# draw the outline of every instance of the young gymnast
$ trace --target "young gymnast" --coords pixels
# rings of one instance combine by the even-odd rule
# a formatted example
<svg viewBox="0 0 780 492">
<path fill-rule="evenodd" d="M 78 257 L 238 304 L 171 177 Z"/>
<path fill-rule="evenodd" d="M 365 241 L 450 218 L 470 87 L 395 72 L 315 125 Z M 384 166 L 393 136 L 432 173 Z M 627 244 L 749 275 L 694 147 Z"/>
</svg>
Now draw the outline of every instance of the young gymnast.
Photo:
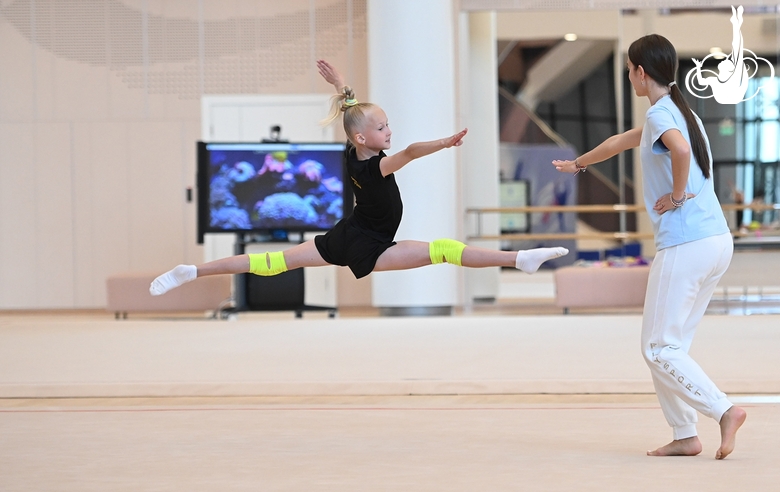
<svg viewBox="0 0 780 492">
<path fill-rule="evenodd" d="M 657 251 L 650 270 L 644 309 L 641 340 L 644 358 L 649 367 L 662 410 L 673 431 L 673 442 L 647 453 L 652 456 L 697 455 L 703 449 L 696 430 L 697 411 L 720 422 L 721 442 L 715 459 L 723 459 L 733 451 L 737 431 L 746 419 L 746 411 L 732 404 L 688 354 L 697 327 L 703 316 L 719 280 L 728 268 L 733 252 L 733 241 L 714 189 L 710 148 L 703 125 L 688 105 L 675 81 L 678 64 L 676 50 L 666 38 L 658 35 L 648 35 L 637 40 L 629 46 L 627 63 L 630 81 L 637 95 L 648 97 L 652 107 L 647 111 L 645 125 L 614 136 L 573 161 L 552 161 L 560 172 L 576 173 L 633 147 L 640 147 L 645 204 L 652 223 Z"/>
<path fill-rule="evenodd" d="M 317 63 L 321 75 L 336 88 L 338 93 L 333 99 L 331 113 L 325 122 L 331 122 L 343 112 L 343 123 L 348 140 L 345 161 L 356 201 L 353 212 L 325 234 L 281 252 L 246 254 L 215 260 L 201 265 L 180 265 L 156 278 L 149 287 L 152 295 L 160 295 L 198 277 L 210 275 L 251 273 L 264 276 L 276 275 L 295 268 L 324 266 L 330 264 L 349 267 L 357 279 L 375 271 L 404 270 L 444 262 L 467 267 L 515 267 L 527 273 L 534 273 L 544 262 L 568 253 L 567 248 L 542 248 L 523 251 L 500 251 L 468 246 L 453 239 L 438 239 L 430 243 L 410 240 L 393 241 L 402 217 L 402 202 L 394 174 L 413 160 L 447 148 L 461 145 L 467 129 L 449 137 L 433 141 L 413 143 L 400 152 L 389 156 L 383 152 L 390 148 L 392 134 L 384 111 L 374 104 L 357 102 L 351 88 L 345 85 L 339 71 L 323 60 Z"/>
</svg>

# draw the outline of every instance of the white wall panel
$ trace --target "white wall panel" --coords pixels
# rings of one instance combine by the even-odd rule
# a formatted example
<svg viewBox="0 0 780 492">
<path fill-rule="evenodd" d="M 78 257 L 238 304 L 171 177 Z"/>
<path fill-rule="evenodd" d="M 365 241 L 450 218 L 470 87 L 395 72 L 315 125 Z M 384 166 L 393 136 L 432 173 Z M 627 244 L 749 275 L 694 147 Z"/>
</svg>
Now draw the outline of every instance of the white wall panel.
<svg viewBox="0 0 780 492">
<path fill-rule="evenodd" d="M 73 166 L 73 265 L 75 272 L 73 289 L 74 293 L 74 306 L 85 307 L 96 307 L 104 304 L 105 282 L 99 283 L 101 275 L 96 272 L 96 258 L 105 254 L 96 243 L 95 238 L 96 228 L 95 215 L 97 195 L 94 189 L 96 185 L 92 164 L 93 123 L 74 123 L 72 136 L 73 140 L 72 152 Z"/>
<path fill-rule="evenodd" d="M 35 127 L 35 212 L 34 223 L 36 227 L 35 262 L 30 265 L 30 276 L 34 276 L 36 281 L 36 290 L 35 307 L 69 308 L 74 304 L 73 283 L 74 279 L 73 244 L 73 178 L 71 156 L 71 132 L 69 123 L 38 123 Z"/>
<path fill-rule="evenodd" d="M 36 218 L 37 212 L 36 194 L 37 190 L 35 158 L 35 138 L 34 125 L 21 123 L 13 124 L 0 124 L 0 155 L 2 172 L 0 176 L 0 210 L 3 216 L 0 246 L 0 308 L 13 309 L 34 307 L 37 297 L 37 271 L 39 259 L 36 252 L 37 236 Z"/>
<path fill-rule="evenodd" d="M 90 178 L 89 187 L 92 195 L 91 226 L 91 236 L 93 257 L 92 282 L 97 286 L 104 286 L 106 277 L 114 273 L 130 271 L 131 219 L 132 208 L 130 202 L 133 191 L 129 173 L 130 160 L 129 153 L 128 123 L 105 123 L 90 125 Z M 97 290 L 93 299 L 104 303 L 106 292 Z"/>
<path fill-rule="evenodd" d="M 108 106 L 108 87 L 106 81 L 106 72 L 104 68 L 91 66 L 68 60 L 57 59 L 54 63 L 55 78 L 53 86 L 55 110 L 53 118 L 59 120 L 65 119 L 72 120 L 101 120 L 109 117 Z"/>
<path fill-rule="evenodd" d="M 202 127 L 202 139 L 206 141 L 220 141 L 227 142 L 240 140 L 242 133 L 241 123 L 242 121 L 241 114 L 242 110 L 240 105 L 236 105 L 213 107 L 204 104 L 203 109 L 203 116 L 201 120 Z"/>
<path fill-rule="evenodd" d="M 319 121 L 327 116 L 329 109 L 329 98 L 325 95 L 298 95 L 293 97 L 279 96 L 271 96 L 259 97 L 257 104 L 246 104 L 242 107 L 241 116 L 241 141 L 258 141 L 269 136 L 271 126 L 279 124 L 282 128 L 282 138 L 297 141 L 304 141 L 316 142 L 333 140 L 333 126 L 320 126 Z"/>
<path fill-rule="evenodd" d="M 106 93 L 107 117 L 111 119 L 141 119 L 146 117 L 147 109 L 147 98 L 143 88 L 143 81 L 128 81 L 126 76 L 122 72 L 116 71 L 109 71 L 106 77 Z"/>
<path fill-rule="evenodd" d="M 322 126 L 318 123 L 329 113 L 329 96 L 324 94 L 274 94 L 276 95 L 234 96 L 206 95 L 202 99 L 202 135 L 206 141 L 239 141 L 256 142 L 269 137 L 271 126 L 278 125 L 282 127 L 282 138 L 293 141 L 304 142 L 322 142 L 333 141 L 335 125 Z"/>
<path fill-rule="evenodd" d="M 182 261 L 182 246 L 180 239 L 184 234 L 182 219 L 185 190 L 182 186 L 183 172 L 181 161 L 180 129 L 165 122 L 130 123 L 127 128 L 129 139 L 127 150 L 129 204 L 129 271 L 165 270 Z"/>
<path fill-rule="evenodd" d="M 0 115 L 1 121 L 11 122 L 20 120 L 29 121 L 35 117 L 36 82 L 33 67 L 36 50 L 16 29 L 0 17 Z"/>
<path fill-rule="evenodd" d="M 38 120 L 48 121 L 55 118 L 56 104 L 56 59 L 49 51 L 36 48 L 34 59 L 35 103 L 35 118 Z"/>
</svg>

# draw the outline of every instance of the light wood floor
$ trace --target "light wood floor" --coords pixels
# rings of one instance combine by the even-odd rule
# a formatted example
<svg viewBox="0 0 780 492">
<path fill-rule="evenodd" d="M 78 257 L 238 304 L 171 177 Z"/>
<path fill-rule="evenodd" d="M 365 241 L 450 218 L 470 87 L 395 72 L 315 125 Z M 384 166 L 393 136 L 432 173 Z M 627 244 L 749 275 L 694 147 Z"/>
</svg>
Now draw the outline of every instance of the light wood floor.
<svg viewBox="0 0 780 492">
<path fill-rule="evenodd" d="M 780 403 L 751 403 L 755 398 L 741 397 L 749 417 L 739 435 L 736 451 L 723 462 L 712 459 L 719 441 L 717 425 L 710 421 L 699 424 L 704 453 L 694 458 L 649 458 L 644 451 L 665 443 L 669 433 L 653 395 L 566 395 L 249 398 L 64 399 L 0 400 L 0 491 L 154 491 L 213 490 L 365 491 L 369 490 L 430 491 L 566 491 L 611 490 L 619 491 L 776 490 L 780 479 L 780 446 Z"/>
<path fill-rule="evenodd" d="M 701 417 L 699 427 L 704 453 L 690 458 L 648 458 L 644 451 L 665 444 L 672 436 L 652 392 L 650 377 L 638 353 L 639 313 L 559 315 L 495 312 L 478 307 L 449 318 L 376 318 L 368 311 L 331 319 L 320 313 L 295 320 L 291 314 L 250 314 L 233 321 L 195 319 L 191 313 L 172 318 L 146 316 L 117 321 L 108 313 L 0 313 L 0 471 L 0 491 L 214 491 L 519 490 L 548 491 L 613 490 L 618 491 L 777 490 L 780 479 L 780 368 L 780 316 L 706 316 L 693 347 L 698 361 L 748 414 L 734 453 L 722 462 L 712 459 L 720 441 L 717 423 Z M 251 396 L 276 391 L 283 396 Z"/>
</svg>

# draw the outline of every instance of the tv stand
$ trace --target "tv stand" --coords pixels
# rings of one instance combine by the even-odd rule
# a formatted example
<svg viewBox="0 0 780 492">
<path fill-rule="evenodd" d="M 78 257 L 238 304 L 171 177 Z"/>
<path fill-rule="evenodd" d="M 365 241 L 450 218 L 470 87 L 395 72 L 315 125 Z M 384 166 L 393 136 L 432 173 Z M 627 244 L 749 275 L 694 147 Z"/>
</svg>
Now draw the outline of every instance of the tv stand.
<svg viewBox="0 0 780 492">
<path fill-rule="evenodd" d="M 246 311 L 293 311 L 296 318 L 302 318 L 304 311 L 328 311 L 328 318 L 335 318 L 337 311 L 337 307 L 306 305 L 305 300 L 305 273 L 303 267 L 277 275 L 266 277 L 248 273 L 234 275 L 234 307 L 221 310 L 220 318 L 225 319 L 231 314 Z M 259 235 L 237 234 L 234 250 L 235 255 L 245 254 L 248 245 L 265 243 L 277 245 L 294 242 L 290 240 L 289 234 L 285 234 L 286 238 L 282 239 L 273 235 Z M 303 243 L 302 232 L 297 243 Z"/>
</svg>

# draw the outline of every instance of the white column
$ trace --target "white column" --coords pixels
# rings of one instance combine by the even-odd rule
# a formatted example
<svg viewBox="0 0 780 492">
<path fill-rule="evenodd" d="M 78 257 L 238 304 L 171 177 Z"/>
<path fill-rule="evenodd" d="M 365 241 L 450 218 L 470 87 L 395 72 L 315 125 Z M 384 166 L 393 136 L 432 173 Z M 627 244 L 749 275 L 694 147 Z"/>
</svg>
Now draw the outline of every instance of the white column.
<svg viewBox="0 0 780 492">
<path fill-rule="evenodd" d="M 452 0 L 368 0 L 367 11 L 369 94 L 368 100 L 381 106 L 386 112 L 393 134 L 392 153 L 400 151 L 413 142 L 432 140 L 452 135 L 457 131 L 456 122 L 454 13 Z M 404 216 L 396 238 L 429 241 L 440 238 L 457 238 L 458 172 L 456 149 L 447 149 L 411 163 L 396 174 L 404 203 Z M 373 305 L 382 308 L 384 313 L 441 313 L 457 303 L 461 283 L 458 268 L 448 265 L 436 265 L 414 270 L 373 273 Z"/>
<path fill-rule="evenodd" d="M 496 22 L 496 12 L 478 12 L 473 13 L 461 13 L 461 50 L 460 79 L 464 82 L 461 88 L 462 102 L 462 120 L 470 130 L 462 150 L 464 207 L 499 207 L 499 137 L 498 122 Z M 500 268 L 465 269 L 465 287 L 467 303 L 477 299 L 494 299 L 498 296 Z M 487 214 L 482 216 L 480 229 L 483 235 L 497 235 L 500 231 L 499 214 Z M 499 250 L 499 241 L 469 242 L 470 245 Z M 476 216 L 470 214 L 466 233 L 476 233 Z"/>
</svg>

